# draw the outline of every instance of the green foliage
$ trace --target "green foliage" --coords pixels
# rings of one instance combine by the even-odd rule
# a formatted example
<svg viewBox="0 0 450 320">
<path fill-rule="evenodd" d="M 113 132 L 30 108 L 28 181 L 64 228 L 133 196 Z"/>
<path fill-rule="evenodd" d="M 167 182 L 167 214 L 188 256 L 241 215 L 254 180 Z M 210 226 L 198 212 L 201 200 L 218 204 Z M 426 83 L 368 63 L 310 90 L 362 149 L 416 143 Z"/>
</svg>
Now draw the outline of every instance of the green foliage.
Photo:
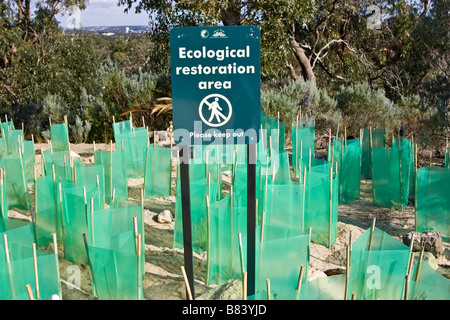
<svg viewBox="0 0 450 320">
<path fill-rule="evenodd" d="M 17 30 L 10 31 L 8 37 L 17 39 L 18 43 L 11 43 L 7 38 L 0 42 L 16 48 L 16 53 L 9 59 L 10 61 L 6 68 L 0 69 L 0 78 L 9 88 L 2 87 L 1 108 L 10 109 L 15 105 L 28 103 L 32 101 L 42 101 L 48 95 L 60 94 L 68 104 L 78 104 L 82 87 L 93 88 L 95 81 L 95 73 L 99 64 L 92 39 L 86 38 L 80 35 L 75 37 L 73 41 L 58 30 L 45 29 L 41 34 L 37 34 L 34 41 L 24 42 L 17 38 Z"/>
<path fill-rule="evenodd" d="M 341 117 L 340 111 L 336 109 L 337 101 L 328 94 L 326 90 L 316 87 L 313 83 L 300 80 L 290 80 L 282 82 L 271 82 L 265 85 L 268 89 L 263 89 L 261 95 L 261 101 L 262 107 L 269 115 L 276 116 L 279 111 L 281 121 L 289 123 L 295 120 L 297 116 L 301 112 L 303 116 L 316 117 L 316 121 L 322 123 L 324 130 L 326 125 L 336 126 Z"/>
<path fill-rule="evenodd" d="M 153 62 L 150 56 L 153 49 L 153 45 L 148 35 L 138 36 L 140 37 L 126 38 L 122 36 L 117 37 L 111 44 L 109 49 L 111 59 L 117 63 L 125 72 L 128 75 L 134 72 L 138 72 L 141 69 L 146 71 L 152 68 Z"/>
<path fill-rule="evenodd" d="M 88 135 L 91 129 L 91 124 L 88 120 L 82 121 L 80 117 L 76 114 L 74 124 L 69 126 L 72 138 L 71 140 L 75 143 L 84 143 L 88 140 Z"/>
<path fill-rule="evenodd" d="M 86 106 L 80 105 L 76 108 L 70 108 L 60 95 L 49 95 L 44 100 L 43 105 L 44 103 L 43 111 L 46 116 L 51 119 L 52 123 L 61 123 L 64 121 L 64 117 L 67 116 L 69 124 L 69 136 L 71 141 L 75 143 L 81 143 L 86 142 L 89 132 L 91 129 L 91 123 L 87 120 L 81 120 L 84 119 L 89 119 L 87 113 L 88 111 Z M 46 140 L 50 139 L 50 132 L 49 129 L 41 132 L 41 134 Z"/>
<path fill-rule="evenodd" d="M 346 126 L 351 134 L 358 134 L 360 128 L 367 128 L 371 126 L 375 128 L 384 128 L 388 131 L 395 132 L 399 129 L 401 112 L 397 106 L 385 96 L 384 90 L 380 89 L 376 90 L 372 90 L 367 83 L 363 83 L 346 86 L 341 86 L 335 96 L 337 103 L 337 108 L 342 111 L 343 121 L 343 125 Z"/>
<path fill-rule="evenodd" d="M 60 123 L 64 121 L 64 116 L 68 113 L 66 113 L 68 110 L 68 106 L 64 99 L 58 94 L 56 95 L 49 95 L 45 97 L 43 102 L 44 106 L 43 110 L 46 115 L 51 119 L 53 123 Z"/>
<path fill-rule="evenodd" d="M 262 53 L 261 60 L 261 67 L 263 79 L 279 79 L 287 75 L 286 64 L 291 56 L 289 31 L 292 23 L 296 22 L 301 24 L 308 20 L 314 19 L 313 14 L 316 8 L 314 1 L 292 1 L 288 0 L 266 1 L 245 1 L 223 0 L 201 1 L 189 0 L 180 2 L 153 0 L 119 0 L 118 4 L 124 6 L 126 13 L 132 8 L 137 12 L 148 12 L 152 30 L 151 38 L 155 45 L 151 60 L 153 65 L 158 72 L 168 72 L 169 60 L 169 32 L 172 27 L 195 26 L 240 25 L 254 25 L 259 27 L 262 35 L 261 40 Z"/>
<path fill-rule="evenodd" d="M 280 117 L 280 121 L 284 121 L 287 119 L 291 119 L 297 115 L 299 107 L 298 103 L 294 100 L 289 99 L 283 94 L 278 90 L 271 89 L 269 90 L 263 90 L 261 93 L 261 106 L 263 110 L 265 110 L 267 115 L 272 116 L 277 116 L 279 111 Z"/>
<path fill-rule="evenodd" d="M 288 123 L 296 118 L 300 111 L 316 118 L 316 129 L 320 132 L 340 124 L 347 127 L 349 134 L 357 135 L 361 127 L 384 127 L 389 133 L 401 129 L 405 137 L 413 134 L 426 145 L 441 141 L 450 131 L 450 120 L 448 78 L 449 45 L 447 41 L 450 1 L 382 1 L 376 2 L 383 12 L 380 30 L 367 28 L 368 8 L 372 1 L 249 1 L 221 1 L 117 0 L 126 12 L 132 8 L 149 13 L 149 21 L 153 32 L 149 35 L 126 35 L 107 39 L 81 32 L 66 34 L 59 27 L 54 15 L 65 11 L 72 3 L 84 9 L 88 2 L 84 0 L 44 0 L 31 7 L 36 12 L 28 18 L 22 15 L 21 21 L 17 1 L 0 1 L 0 114 L 13 118 L 17 125 L 23 124 L 28 139 L 32 133 L 38 139 L 48 131 L 48 116 L 56 123 L 63 121 L 64 114 L 68 116 L 70 136 L 73 141 L 97 141 L 108 142 L 112 135 L 112 118 L 123 120 L 132 111 L 135 124 L 140 125 L 143 116 L 150 130 L 167 128 L 171 119 L 171 113 L 152 112 L 159 97 L 170 97 L 169 30 L 175 26 L 255 25 L 261 29 L 262 106 L 273 117 L 279 112 L 282 120 Z M 285 80 L 291 75 L 287 66 L 293 66 L 294 75 L 304 72 L 293 50 L 294 40 L 299 44 L 317 79 L 316 83 Z"/>
</svg>

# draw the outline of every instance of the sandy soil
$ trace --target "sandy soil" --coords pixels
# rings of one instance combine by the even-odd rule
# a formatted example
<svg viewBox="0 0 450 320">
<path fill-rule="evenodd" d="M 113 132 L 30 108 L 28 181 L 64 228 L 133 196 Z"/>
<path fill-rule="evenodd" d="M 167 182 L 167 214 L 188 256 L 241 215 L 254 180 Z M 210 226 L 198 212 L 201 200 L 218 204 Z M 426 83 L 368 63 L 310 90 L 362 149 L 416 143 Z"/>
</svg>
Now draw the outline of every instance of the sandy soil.
<svg viewBox="0 0 450 320">
<path fill-rule="evenodd" d="M 372 204 L 371 185 L 371 180 L 362 179 L 361 190 L 361 198 L 349 204 L 339 206 L 338 236 L 334 244 L 330 250 L 321 244 L 311 243 L 311 258 L 308 279 L 345 272 L 346 256 L 346 248 L 351 234 L 352 243 L 366 230 L 371 226 L 374 218 L 376 219 L 376 227 L 382 230 L 401 241 L 403 235 L 414 230 L 414 208 L 411 204 L 402 210 L 394 210 L 386 208 L 377 207 Z M 149 199 L 144 200 L 146 256 L 144 287 L 144 300 L 175 300 L 186 299 L 186 290 L 180 267 L 184 264 L 184 259 L 182 250 L 172 248 L 174 223 L 157 223 L 157 215 L 164 210 L 170 210 L 174 215 L 175 207 L 175 196 L 170 197 Z M 196 299 L 237 299 L 241 297 L 241 286 L 239 281 L 232 281 L 222 286 L 206 286 L 204 281 L 206 269 L 206 254 L 194 254 L 195 284 Z M 78 265 L 81 271 L 82 277 L 79 288 L 74 288 L 70 286 L 71 267 L 74 263 L 64 260 L 61 254 L 60 259 L 60 274 L 62 281 L 63 300 L 88 300 L 95 299 L 92 295 L 90 271 L 88 266 Z M 450 278 L 450 243 L 445 243 L 445 253 L 437 260 L 438 271 Z M 71 145 L 73 151 L 81 157 L 82 161 L 93 162 L 93 154 L 94 146 L 90 144 Z M 138 201 L 141 187 L 143 187 L 143 179 L 130 180 L 129 187 L 129 201 Z M 36 159 L 39 177 L 40 171 L 41 152 L 49 148 L 49 144 L 36 144 Z M 10 210 L 9 217 L 21 219 L 30 219 L 26 212 L 18 212 Z M 101 145 L 96 145 L 97 150 L 109 150 L 109 146 Z M 173 179 L 173 194 L 175 186 L 175 179 Z M 49 251 L 53 245 L 49 245 Z"/>
</svg>

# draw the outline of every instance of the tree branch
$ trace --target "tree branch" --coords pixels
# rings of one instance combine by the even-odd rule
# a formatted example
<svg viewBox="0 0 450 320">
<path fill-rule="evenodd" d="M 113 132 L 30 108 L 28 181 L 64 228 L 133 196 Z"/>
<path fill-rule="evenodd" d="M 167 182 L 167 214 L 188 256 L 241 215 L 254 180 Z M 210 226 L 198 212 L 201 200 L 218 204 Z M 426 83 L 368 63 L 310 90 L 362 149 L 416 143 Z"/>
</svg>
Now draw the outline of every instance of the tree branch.
<svg viewBox="0 0 450 320">
<path fill-rule="evenodd" d="M 292 64 L 287 64 L 286 67 L 290 72 L 291 76 L 294 80 L 296 80 L 300 79 L 300 77 L 295 71 L 294 66 L 293 68 Z"/>
<path fill-rule="evenodd" d="M 323 23 L 330 19 L 334 12 L 337 6 L 338 2 L 338 0 L 334 0 L 332 4 L 332 7 L 328 13 L 318 21 L 314 29 L 315 37 L 314 41 L 311 47 L 311 54 L 309 58 L 311 62 L 311 60 L 315 51 L 317 45 L 319 41 L 319 29 Z"/>
<path fill-rule="evenodd" d="M 16 94 L 13 92 L 11 88 L 2 82 L 0 82 L 0 85 L 5 88 L 8 92 L 16 98 L 17 98 Z"/>
<path fill-rule="evenodd" d="M 339 75 L 337 75 L 330 71 L 329 68 L 327 68 L 321 59 L 317 59 L 318 65 L 331 77 L 342 81 L 346 81 L 347 80 L 343 77 Z"/>
</svg>

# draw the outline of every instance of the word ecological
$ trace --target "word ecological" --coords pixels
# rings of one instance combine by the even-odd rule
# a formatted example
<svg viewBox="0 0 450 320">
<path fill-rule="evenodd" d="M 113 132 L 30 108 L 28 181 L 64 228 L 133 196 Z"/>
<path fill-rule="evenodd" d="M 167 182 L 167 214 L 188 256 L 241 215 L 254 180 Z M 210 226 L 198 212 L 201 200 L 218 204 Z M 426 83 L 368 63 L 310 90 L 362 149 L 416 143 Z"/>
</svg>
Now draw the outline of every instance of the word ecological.
<svg viewBox="0 0 450 320">
<path fill-rule="evenodd" d="M 205 65 L 199 64 L 191 66 L 176 66 L 175 71 L 176 75 L 182 75 L 186 76 L 197 75 L 225 75 L 248 74 L 255 74 L 256 72 L 255 66 L 251 65 L 241 65 L 234 62 L 233 63 L 212 65 Z M 214 50 L 208 49 L 204 45 L 201 49 L 193 50 L 189 50 L 185 47 L 180 47 L 178 51 L 178 59 L 214 59 L 220 62 L 230 58 L 250 58 L 250 45 L 240 49 L 230 49 L 229 45 L 222 49 Z M 198 85 L 199 89 L 203 90 L 208 89 L 231 89 L 231 81 L 228 80 L 224 81 L 200 81 Z"/>
</svg>

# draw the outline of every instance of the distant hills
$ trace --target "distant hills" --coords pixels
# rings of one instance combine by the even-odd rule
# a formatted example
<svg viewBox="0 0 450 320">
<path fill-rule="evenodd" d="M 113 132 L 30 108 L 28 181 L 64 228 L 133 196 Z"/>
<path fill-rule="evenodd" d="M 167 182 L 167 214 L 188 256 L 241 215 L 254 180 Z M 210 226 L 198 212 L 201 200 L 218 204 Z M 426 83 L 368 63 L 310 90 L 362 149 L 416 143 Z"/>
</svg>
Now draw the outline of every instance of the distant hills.
<svg viewBox="0 0 450 320">
<path fill-rule="evenodd" d="M 99 35 L 110 36 L 120 35 L 132 33 L 137 34 L 141 34 L 150 31 L 150 27 L 147 25 L 126 25 L 122 26 L 97 26 L 83 27 L 84 32 L 86 32 Z M 65 31 L 70 33 L 74 29 L 66 29 Z"/>
</svg>

